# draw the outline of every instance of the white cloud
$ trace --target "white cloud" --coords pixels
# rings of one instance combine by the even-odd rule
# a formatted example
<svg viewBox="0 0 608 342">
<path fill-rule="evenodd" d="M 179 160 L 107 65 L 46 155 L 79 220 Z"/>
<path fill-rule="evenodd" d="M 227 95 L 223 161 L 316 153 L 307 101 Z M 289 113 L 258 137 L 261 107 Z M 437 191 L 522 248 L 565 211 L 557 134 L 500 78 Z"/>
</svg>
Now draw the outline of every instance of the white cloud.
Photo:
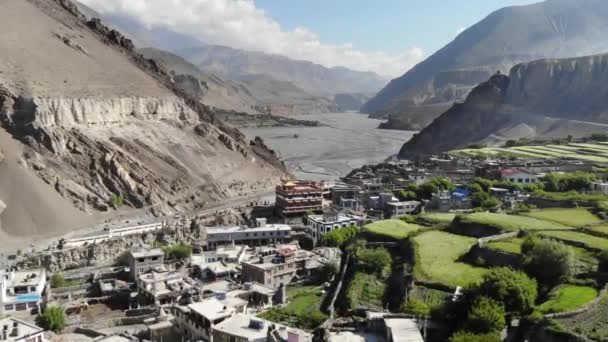
<svg viewBox="0 0 608 342">
<path fill-rule="evenodd" d="M 328 67 L 343 66 L 362 71 L 373 71 L 379 74 L 394 77 L 400 75 L 422 60 L 424 54 L 420 48 L 413 48 L 396 55 L 387 54 L 382 52 L 365 52 L 357 50 L 349 43 L 335 45 L 322 43 L 318 35 L 303 26 L 289 31 L 282 29 L 278 23 L 255 5 L 254 0 L 83 0 L 79 1 L 102 13 L 121 14 L 134 17 L 149 27 L 168 27 L 178 32 L 194 36 L 206 43 L 224 45 L 236 48 L 283 55 L 296 59 L 308 60 Z"/>
</svg>

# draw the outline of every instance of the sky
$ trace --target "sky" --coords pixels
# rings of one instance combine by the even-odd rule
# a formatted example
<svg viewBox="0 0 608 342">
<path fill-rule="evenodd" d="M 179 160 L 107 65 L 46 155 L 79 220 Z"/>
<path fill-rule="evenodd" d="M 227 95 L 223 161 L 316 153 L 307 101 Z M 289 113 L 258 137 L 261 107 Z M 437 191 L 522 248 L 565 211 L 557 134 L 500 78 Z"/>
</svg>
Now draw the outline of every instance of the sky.
<svg viewBox="0 0 608 342">
<path fill-rule="evenodd" d="M 539 0 L 205 0 L 79 0 L 101 13 L 126 15 L 136 19 L 149 27 L 166 27 L 178 32 L 194 36 L 207 43 L 283 55 L 294 59 L 307 60 L 329 67 L 342 66 L 361 71 L 372 71 L 390 78 L 399 76 L 449 42 L 465 29 L 482 19 L 493 11 L 506 6 L 531 4 Z"/>
</svg>

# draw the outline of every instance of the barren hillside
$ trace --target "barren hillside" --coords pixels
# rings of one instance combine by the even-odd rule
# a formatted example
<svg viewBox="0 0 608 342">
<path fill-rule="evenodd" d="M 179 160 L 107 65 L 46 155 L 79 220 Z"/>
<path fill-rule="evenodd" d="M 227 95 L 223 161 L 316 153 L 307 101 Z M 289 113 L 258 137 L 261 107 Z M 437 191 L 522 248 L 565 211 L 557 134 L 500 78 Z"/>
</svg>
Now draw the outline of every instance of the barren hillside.
<svg viewBox="0 0 608 342">
<path fill-rule="evenodd" d="M 66 231 L 90 218 L 72 208 L 84 209 L 86 204 L 90 211 L 108 211 L 122 199 L 125 206 L 159 213 L 175 207 L 191 209 L 234 196 L 271 189 L 280 176 L 284 176 L 284 169 L 273 153 L 259 144 L 251 147 L 241 133 L 219 122 L 210 110 L 176 88 L 164 70 L 155 63 L 136 54 L 132 42 L 95 20 L 87 21 L 68 0 L 3 0 L 0 5 L 0 119 L 2 123 L 0 150 L 11 151 L 0 163 L 0 200 L 7 204 L 2 216 L 2 230 L 9 235 L 24 235 Z"/>
</svg>

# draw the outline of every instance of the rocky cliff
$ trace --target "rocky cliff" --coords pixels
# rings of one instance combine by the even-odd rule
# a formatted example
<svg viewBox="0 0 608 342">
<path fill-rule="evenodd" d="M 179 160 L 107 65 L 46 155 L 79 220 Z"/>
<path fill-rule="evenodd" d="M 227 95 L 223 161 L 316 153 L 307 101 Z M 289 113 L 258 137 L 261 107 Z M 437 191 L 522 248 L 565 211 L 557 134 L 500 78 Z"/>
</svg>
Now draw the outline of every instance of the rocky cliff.
<svg viewBox="0 0 608 342">
<path fill-rule="evenodd" d="M 391 115 L 408 117 L 412 116 L 414 120 L 394 119 L 395 123 L 402 122 L 425 125 L 442 112 L 437 104 L 443 103 L 448 105 L 456 101 L 461 101 L 474 86 L 499 70 L 506 74 L 515 64 L 546 58 L 557 58 L 576 57 L 606 52 L 608 48 L 608 3 L 601 0 L 550 0 L 525 6 L 517 6 L 500 9 L 458 35 L 454 40 L 402 76 L 393 80 L 363 107 L 362 111 L 380 117 Z M 424 112 L 430 119 L 416 113 Z M 424 107 L 420 111 L 416 107 Z"/>
<path fill-rule="evenodd" d="M 491 144 L 500 144 L 509 139 L 542 137 L 543 138 L 590 135 L 592 133 L 605 132 L 608 121 L 608 102 L 605 97 L 608 92 L 608 55 L 595 55 L 585 57 L 562 59 L 545 59 L 517 65 L 512 68 L 508 76 L 500 74 L 492 76 L 489 81 L 485 82 L 474 88 L 464 102 L 455 104 L 403 146 L 400 153 L 401 157 L 410 157 L 421 154 L 430 154 L 462 147 L 473 142 L 483 142 Z"/>
<path fill-rule="evenodd" d="M 0 63 L 0 149 L 12 152 L 0 165 L 0 198 L 6 205 L 2 229 L 7 235 L 32 235 L 69 230 L 91 219 L 70 211 L 75 207 L 83 211 L 106 211 L 123 206 L 158 213 L 177 207 L 185 209 L 200 208 L 208 203 L 271 189 L 286 170 L 271 150 L 260 144 L 249 144 L 242 133 L 220 122 L 211 110 L 179 88 L 159 64 L 136 53 L 133 43 L 117 31 L 109 28 L 96 19 L 87 20 L 69 0 L 5 0 L 0 3 L 0 48 L 2 52 Z"/>
</svg>

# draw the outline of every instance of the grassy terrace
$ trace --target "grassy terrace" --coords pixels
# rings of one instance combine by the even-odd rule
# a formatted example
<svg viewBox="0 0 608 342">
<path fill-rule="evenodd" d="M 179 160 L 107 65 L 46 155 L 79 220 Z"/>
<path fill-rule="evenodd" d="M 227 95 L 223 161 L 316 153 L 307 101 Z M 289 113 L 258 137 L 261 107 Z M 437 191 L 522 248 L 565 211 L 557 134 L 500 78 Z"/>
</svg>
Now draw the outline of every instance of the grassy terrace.
<svg viewBox="0 0 608 342">
<path fill-rule="evenodd" d="M 521 246 L 525 240 L 522 238 L 513 238 L 509 239 L 494 241 L 490 242 L 485 245 L 486 248 L 494 250 L 518 255 L 521 254 Z"/>
<path fill-rule="evenodd" d="M 495 227 L 504 231 L 531 230 L 567 230 L 572 228 L 559 223 L 546 221 L 531 217 L 512 215 L 489 213 L 484 212 L 482 213 L 475 213 L 462 216 L 462 223 L 480 224 Z"/>
<path fill-rule="evenodd" d="M 387 284 L 386 280 L 380 278 L 373 274 L 369 274 L 362 272 L 357 272 L 354 277 L 348 289 L 347 296 L 349 300 L 351 309 L 355 309 L 361 306 L 371 307 L 375 309 L 382 309 L 383 305 L 384 295 L 386 290 Z"/>
<path fill-rule="evenodd" d="M 595 236 L 587 234 L 582 232 L 576 231 L 546 231 L 541 233 L 543 236 L 552 237 L 559 239 L 568 241 L 581 242 L 592 248 L 599 249 L 608 249 L 608 239 Z"/>
<path fill-rule="evenodd" d="M 469 251 L 470 247 L 478 241 L 474 238 L 456 235 L 440 231 L 429 231 L 413 237 L 416 251 L 416 261 L 414 270 L 415 274 L 418 279 L 441 283 L 452 286 L 464 286 L 479 281 L 483 275 L 487 270 L 479 267 L 475 267 L 457 260 Z"/>
<path fill-rule="evenodd" d="M 600 225 L 596 225 L 588 227 L 586 228 L 588 229 L 595 232 L 608 235 L 608 224 L 598 224 Z"/>
<path fill-rule="evenodd" d="M 385 220 L 379 221 L 369 224 L 364 227 L 363 231 L 366 232 L 395 239 L 397 240 L 406 238 L 412 233 L 420 229 L 421 227 L 415 224 L 410 224 L 400 220 L 391 219 L 393 220 Z"/>
<path fill-rule="evenodd" d="M 525 213 L 521 215 L 535 218 L 546 221 L 550 221 L 573 227 L 582 227 L 586 225 L 593 225 L 598 224 L 602 221 L 596 216 L 584 208 L 571 208 L 567 209 L 563 208 L 552 208 L 550 209 L 534 210 L 528 213 Z"/>
<path fill-rule="evenodd" d="M 424 213 L 426 214 L 422 214 L 418 217 L 420 217 L 427 220 L 438 223 L 451 223 L 454 219 L 456 215 L 457 214 L 451 213 Z"/>
<path fill-rule="evenodd" d="M 536 308 L 544 314 L 550 313 L 565 312 L 576 310 L 581 308 L 590 302 L 598 296 L 598 291 L 591 287 L 571 285 L 563 285 L 556 289 L 552 294 L 549 300 L 543 303 Z"/>
<path fill-rule="evenodd" d="M 316 319 L 320 320 L 325 316 L 320 311 L 320 305 L 323 298 L 323 289 L 313 286 L 307 286 L 305 287 L 289 287 L 287 291 L 289 303 L 283 307 L 274 307 L 267 310 L 258 315 L 261 318 L 269 320 L 274 322 L 292 325 L 304 329 L 313 329 L 316 325 Z"/>
<path fill-rule="evenodd" d="M 566 330 L 583 334 L 598 341 L 608 338 L 608 297 L 604 297 L 595 305 L 593 305 L 591 309 L 583 313 L 573 317 L 558 319 L 557 322 Z"/>
</svg>

